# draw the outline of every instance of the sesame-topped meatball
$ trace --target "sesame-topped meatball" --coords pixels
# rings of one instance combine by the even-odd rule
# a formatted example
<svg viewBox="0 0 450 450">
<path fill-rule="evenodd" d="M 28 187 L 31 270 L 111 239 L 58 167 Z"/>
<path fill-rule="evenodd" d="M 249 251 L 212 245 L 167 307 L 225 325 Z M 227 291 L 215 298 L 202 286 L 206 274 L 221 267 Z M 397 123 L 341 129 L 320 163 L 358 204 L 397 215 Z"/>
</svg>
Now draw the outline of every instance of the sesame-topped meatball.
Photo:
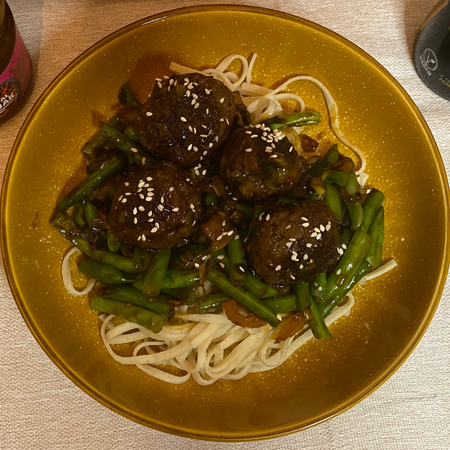
<svg viewBox="0 0 450 450">
<path fill-rule="evenodd" d="M 215 155 L 229 133 L 236 115 L 236 105 L 231 91 L 221 82 L 211 77 L 198 73 L 193 73 L 182 75 L 177 75 L 157 82 L 150 97 L 141 107 L 137 122 L 143 146 L 152 154 L 161 159 L 169 160 L 178 165 L 185 166 L 197 163 L 207 157 Z"/>
<path fill-rule="evenodd" d="M 188 173 L 166 160 L 146 168 L 136 173 L 132 173 L 121 182 L 114 194 L 110 215 L 109 229 L 115 234 L 120 242 L 131 245 L 137 245 L 144 248 L 161 249 L 170 248 L 179 240 L 189 237 L 202 212 L 201 201 L 201 191 L 191 182 Z"/>
<path fill-rule="evenodd" d="M 287 285 L 302 281 L 309 281 L 324 270 L 338 258 L 338 252 L 339 236 L 336 221 L 327 204 L 323 201 L 308 201 L 300 203 L 288 203 L 278 207 L 266 214 L 261 215 L 258 221 L 252 230 L 246 243 L 246 259 L 253 271 L 269 284 L 276 284 Z"/>
<path fill-rule="evenodd" d="M 220 165 L 220 173 L 225 179 L 231 191 L 237 198 L 245 200 L 261 200 L 274 193 L 280 193 L 288 191 L 297 180 L 301 173 L 303 161 L 283 133 L 263 125 L 250 126 L 252 125 L 236 129 L 227 141 L 223 150 Z"/>
</svg>

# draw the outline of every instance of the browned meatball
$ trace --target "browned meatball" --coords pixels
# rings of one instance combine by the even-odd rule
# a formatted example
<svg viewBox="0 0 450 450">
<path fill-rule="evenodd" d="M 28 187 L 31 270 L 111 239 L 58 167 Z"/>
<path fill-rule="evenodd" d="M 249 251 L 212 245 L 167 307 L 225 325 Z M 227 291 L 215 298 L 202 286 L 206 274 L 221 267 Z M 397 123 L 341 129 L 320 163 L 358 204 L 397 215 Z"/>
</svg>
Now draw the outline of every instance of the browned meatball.
<svg viewBox="0 0 450 450">
<path fill-rule="evenodd" d="M 327 204 L 322 201 L 310 201 L 301 203 L 289 203 L 276 208 L 266 215 L 261 215 L 258 222 L 253 228 L 246 243 L 246 258 L 249 265 L 266 283 L 286 285 L 301 281 L 310 281 L 318 274 L 327 269 L 329 265 L 335 261 L 338 255 L 337 251 L 339 236 L 336 221 Z"/>
<path fill-rule="evenodd" d="M 119 241 L 126 244 L 155 249 L 170 248 L 179 240 L 190 236 L 193 227 L 199 219 L 202 211 L 201 202 L 201 192 L 191 181 L 188 174 L 177 166 L 167 161 L 163 161 L 138 172 L 131 174 L 121 182 L 114 194 L 111 210 L 109 227 L 112 233 L 116 235 Z"/>
<path fill-rule="evenodd" d="M 223 150 L 220 165 L 220 173 L 225 179 L 234 196 L 240 199 L 246 200 L 250 199 L 261 200 L 274 193 L 282 193 L 290 189 L 301 173 L 302 163 L 298 154 L 285 135 L 279 131 L 275 131 L 263 125 L 241 127 L 235 130 L 227 141 Z"/>
<path fill-rule="evenodd" d="M 229 133 L 236 114 L 236 105 L 231 91 L 221 82 L 211 77 L 196 73 L 175 76 L 157 82 L 150 97 L 141 107 L 137 122 L 142 144 L 150 153 L 161 159 L 169 160 L 181 166 L 186 166 L 197 163 L 207 157 L 214 155 L 227 137 Z"/>
</svg>

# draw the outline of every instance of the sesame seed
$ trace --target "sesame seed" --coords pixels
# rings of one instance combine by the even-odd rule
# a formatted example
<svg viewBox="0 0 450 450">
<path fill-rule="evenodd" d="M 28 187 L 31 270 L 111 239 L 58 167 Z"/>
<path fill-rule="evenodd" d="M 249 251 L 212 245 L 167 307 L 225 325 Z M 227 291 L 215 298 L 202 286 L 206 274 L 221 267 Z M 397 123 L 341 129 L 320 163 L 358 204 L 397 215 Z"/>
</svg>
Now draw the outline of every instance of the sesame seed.
<svg viewBox="0 0 450 450">
<path fill-rule="evenodd" d="M 157 83 L 159 88 L 162 88 L 162 86 L 161 82 L 158 81 Z"/>
<path fill-rule="evenodd" d="M 139 151 L 137 149 L 133 147 L 134 148 L 129 149 L 134 153 L 137 153 Z"/>
<path fill-rule="evenodd" d="M 244 151 L 247 152 L 251 152 L 252 150 L 252 148 L 248 148 Z"/>
<path fill-rule="evenodd" d="M 164 206 L 161 204 L 160 203 L 157 207 L 158 210 L 162 212 L 164 210 Z"/>
<path fill-rule="evenodd" d="M 229 231 L 227 234 L 228 236 L 232 236 L 234 232 L 233 230 Z"/>
<path fill-rule="evenodd" d="M 307 222 L 306 222 L 301 225 L 304 227 L 308 227 L 310 224 Z"/>
<path fill-rule="evenodd" d="M 304 268 L 304 267 L 301 263 L 299 267 L 300 270 Z"/>
<path fill-rule="evenodd" d="M 197 103 L 194 105 L 194 109 L 197 109 L 200 105 L 201 104 Z"/>
<path fill-rule="evenodd" d="M 187 119 L 184 117 L 180 117 L 180 120 L 183 122 L 187 122 Z"/>
<path fill-rule="evenodd" d="M 318 233 L 316 237 L 316 240 L 320 240 L 321 238 L 321 233 Z"/>
<path fill-rule="evenodd" d="M 147 113 L 146 111 L 146 116 L 150 117 L 154 114 L 152 112 L 148 111 Z"/>
<path fill-rule="evenodd" d="M 223 96 L 219 101 L 221 103 L 223 103 L 225 99 L 224 98 Z"/>
<path fill-rule="evenodd" d="M 192 149 L 193 145 L 194 144 L 189 144 L 189 146 L 187 148 L 188 152 L 189 151 Z"/>
<path fill-rule="evenodd" d="M 220 260 L 224 259 L 224 255 L 219 255 L 218 254 L 217 259 Z"/>
<path fill-rule="evenodd" d="M 133 210 L 133 214 L 136 215 L 137 214 L 137 210 L 136 206 Z"/>
<path fill-rule="evenodd" d="M 348 248 L 347 247 L 346 244 L 342 244 L 342 247 L 344 250 Z"/>
<path fill-rule="evenodd" d="M 206 109 L 206 114 L 209 115 L 209 108 Z"/>
<path fill-rule="evenodd" d="M 326 231 L 329 231 L 331 229 L 331 225 L 329 224 L 327 224 L 325 228 Z"/>
<path fill-rule="evenodd" d="M 198 263 L 194 263 L 194 267 L 197 268 L 201 267 L 200 266 L 200 264 Z"/>
<path fill-rule="evenodd" d="M 336 271 L 336 275 L 338 275 L 338 277 L 341 273 L 341 269 L 337 269 Z"/>
<path fill-rule="evenodd" d="M 294 242 L 297 240 L 294 238 L 289 238 L 289 241 Z"/>
<path fill-rule="evenodd" d="M 153 227 L 151 230 L 151 233 L 156 233 L 158 229 L 157 227 Z"/>
<path fill-rule="evenodd" d="M 195 207 L 194 204 L 191 203 L 190 205 L 190 209 L 193 211 L 195 211 Z"/>
<path fill-rule="evenodd" d="M 309 248 L 311 248 L 313 245 L 310 243 L 306 243 L 306 247 Z"/>
<path fill-rule="evenodd" d="M 304 261 L 308 260 L 309 257 L 308 254 L 306 254 L 303 256 L 303 260 L 306 260 Z"/>
<path fill-rule="evenodd" d="M 213 143 L 209 143 L 208 147 L 211 148 L 213 147 Z"/>
<path fill-rule="evenodd" d="M 281 270 L 281 265 L 277 265 L 275 268 L 275 271 L 277 271 Z"/>
<path fill-rule="evenodd" d="M 134 220 L 134 224 L 137 224 L 138 220 L 135 216 Z"/>
<path fill-rule="evenodd" d="M 209 89 L 205 88 L 205 92 L 208 96 L 211 92 Z"/>
<path fill-rule="evenodd" d="M 247 134 L 248 134 L 252 135 L 252 131 L 248 131 L 250 130 L 244 132 Z"/>
<path fill-rule="evenodd" d="M 291 274 L 290 275 L 291 279 L 294 280 L 295 280 L 295 276 Z"/>
<path fill-rule="evenodd" d="M 169 190 L 169 192 L 173 192 L 174 191 L 174 187 L 170 187 Z"/>
<path fill-rule="evenodd" d="M 230 126 L 230 123 L 228 119 L 229 118 L 225 118 L 225 120 L 228 126 L 229 124 Z"/>
<path fill-rule="evenodd" d="M 152 200 L 152 196 L 149 196 L 144 199 L 148 202 Z"/>
<path fill-rule="evenodd" d="M 313 232 L 310 236 L 314 238 L 315 237 L 317 236 L 317 233 Z"/>
<path fill-rule="evenodd" d="M 220 266 L 223 270 L 225 267 L 226 266 L 222 263 L 219 263 Z"/>
<path fill-rule="evenodd" d="M 191 105 L 193 105 L 197 102 L 196 101 L 194 98 L 191 102 Z"/>
<path fill-rule="evenodd" d="M 306 222 L 309 220 L 307 218 L 303 216 L 302 218 L 301 216 L 301 220 Z"/>
<path fill-rule="evenodd" d="M 270 219 L 270 214 L 267 214 L 266 218 L 264 219 L 267 221 L 271 220 Z"/>
<path fill-rule="evenodd" d="M 163 196 L 162 196 L 160 200 L 161 204 L 164 204 L 164 200 L 165 200 Z"/>
<path fill-rule="evenodd" d="M 123 195 L 121 195 L 120 197 L 119 195 L 118 201 L 121 201 L 123 197 Z"/>
<path fill-rule="evenodd" d="M 144 234 L 141 236 L 142 240 L 142 241 L 146 241 L 146 236 Z"/>
<path fill-rule="evenodd" d="M 128 202 L 127 201 L 127 198 L 123 198 L 121 202 L 124 203 Z"/>
<path fill-rule="evenodd" d="M 172 209 L 173 212 L 177 212 L 180 210 L 178 209 L 180 208 L 176 207 Z"/>
<path fill-rule="evenodd" d="M 234 238 L 236 240 L 240 239 L 240 237 L 237 233 Z"/>
<path fill-rule="evenodd" d="M 321 232 L 324 232 L 325 231 L 325 227 L 322 225 L 319 226 Z"/>
</svg>

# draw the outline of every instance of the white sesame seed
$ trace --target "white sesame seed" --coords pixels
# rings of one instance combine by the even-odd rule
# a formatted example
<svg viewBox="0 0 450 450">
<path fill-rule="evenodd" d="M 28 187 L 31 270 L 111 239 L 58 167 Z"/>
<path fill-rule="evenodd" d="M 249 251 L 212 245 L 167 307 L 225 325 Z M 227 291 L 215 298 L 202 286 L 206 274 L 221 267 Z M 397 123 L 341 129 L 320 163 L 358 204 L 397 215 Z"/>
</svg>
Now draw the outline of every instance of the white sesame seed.
<svg viewBox="0 0 450 450">
<path fill-rule="evenodd" d="M 162 86 L 161 82 L 158 81 L 157 83 L 159 88 L 162 88 Z"/>
<path fill-rule="evenodd" d="M 180 210 L 178 209 L 180 208 L 176 207 L 172 209 L 173 212 L 177 212 Z"/>
<path fill-rule="evenodd" d="M 137 214 L 137 210 L 136 206 L 133 210 L 133 214 L 136 215 Z"/>
<path fill-rule="evenodd" d="M 281 265 L 277 265 L 275 268 L 275 271 L 277 271 L 281 270 Z"/>
<path fill-rule="evenodd" d="M 309 248 L 311 248 L 313 245 L 310 243 L 306 243 L 306 247 Z"/>
<path fill-rule="evenodd" d="M 154 227 L 151 229 L 151 233 L 156 233 L 158 229 L 159 228 Z"/>
<path fill-rule="evenodd" d="M 266 218 L 264 219 L 267 221 L 271 220 L 270 219 L 270 214 L 267 214 Z"/>
<path fill-rule="evenodd" d="M 154 114 L 152 112 L 148 111 L 147 113 L 146 111 L 146 116 L 150 117 Z"/>
<path fill-rule="evenodd" d="M 208 96 L 211 92 L 209 89 L 205 88 L 205 92 Z"/>
<path fill-rule="evenodd" d="M 321 232 L 324 232 L 325 231 L 325 227 L 321 224 L 319 227 Z"/>
<path fill-rule="evenodd" d="M 144 234 L 141 236 L 142 240 L 142 241 L 146 241 L 146 236 Z"/>
<path fill-rule="evenodd" d="M 127 201 L 127 198 L 123 198 L 121 202 L 124 203 L 128 202 Z"/>
<path fill-rule="evenodd" d="M 295 280 L 295 276 L 291 274 L 290 275 L 291 279 L 294 280 Z"/>
<path fill-rule="evenodd" d="M 184 117 L 180 117 L 180 120 L 183 122 L 187 122 L 187 119 Z"/>
<path fill-rule="evenodd" d="M 337 269 L 336 271 L 336 275 L 338 275 L 338 277 L 341 273 L 341 269 Z"/>
<path fill-rule="evenodd" d="M 190 209 L 193 211 L 195 211 L 195 207 L 194 204 L 191 203 L 190 205 Z"/>
<path fill-rule="evenodd" d="M 344 250 L 348 248 L 347 247 L 346 244 L 342 244 L 342 247 Z"/>
<path fill-rule="evenodd" d="M 197 103 L 194 105 L 194 109 L 197 109 L 200 105 L 201 104 Z"/>
<path fill-rule="evenodd" d="M 134 153 L 137 153 L 139 151 L 137 149 L 133 147 L 134 148 L 129 149 Z"/>
<path fill-rule="evenodd" d="M 248 148 L 244 151 L 247 152 L 251 152 L 252 150 L 252 148 Z"/>
<path fill-rule="evenodd" d="M 303 256 L 303 260 L 306 260 L 304 261 L 308 260 L 309 257 L 308 254 L 306 254 Z"/>
<path fill-rule="evenodd" d="M 225 99 L 223 97 L 218 101 L 221 103 L 223 103 Z"/>
<path fill-rule="evenodd" d="M 224 255 L 219 255 L 218 254 L 217 259 L 220 260 L 224 259 Z"/>
<path fill-rule="evenodd" d="M 220 266 L 223 270 L 225 267 L 226 266 L 222 263 L 219 263 Z"/>
<path fill-rule="evenodd" d="M 160 204 L 157 206 L 157 209 L 162 212 L 164 210 L 164 206 Z"/>
<path fill-rule="evenodd" d="M 308 219 L 307 218 L 303 216 L 302 218 L 301 216 L 301 220 L 304 221 L 308 221 Z"/>
<path fill-rule="evenodd" d="M 200 266 L 200 264 L 198 263 L 194 263 L 194 267 L 197 268 L 201 267 Z"/>
<path fill-rule="evenodd" d="M 138 220 L 135 216 L 134 220 L 134 224 L 137 224 Z"/>
<path fill-rule="evenodd" d="M 308 224 L 310 223 L 306 222 L 302 224 L 303 227 L 307 227 L 310 225 Z"/>
</svg>

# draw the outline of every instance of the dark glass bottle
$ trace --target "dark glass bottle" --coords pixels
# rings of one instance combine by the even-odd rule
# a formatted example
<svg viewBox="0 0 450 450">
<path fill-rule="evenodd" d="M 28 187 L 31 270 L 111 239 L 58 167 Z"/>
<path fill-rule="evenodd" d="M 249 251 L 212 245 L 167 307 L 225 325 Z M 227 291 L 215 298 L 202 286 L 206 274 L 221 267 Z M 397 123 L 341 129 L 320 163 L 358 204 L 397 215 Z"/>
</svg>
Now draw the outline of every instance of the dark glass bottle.
<svg viewBox="0 0 450 450">
<path fill-rule="evenodd" d="M 427 86 L 436 93 L 444 98 L 450 100 L 450 7 L 449 0 L 441 0 L 433 9 L 422 26 L 416 41 L 414 53 L 415 67 L 420 77 Z"/>
<path fill-rule="evenodd" d="M 12 117 L 20 108 L 23 104 L 26 98 L 27 91 L 30 85 L 31 67 L 30 57 L 25 47 L 21 37 L 17 29 L 10 9 L 5 0 L 0 0 L 0 124 Z"/>
</svg>

